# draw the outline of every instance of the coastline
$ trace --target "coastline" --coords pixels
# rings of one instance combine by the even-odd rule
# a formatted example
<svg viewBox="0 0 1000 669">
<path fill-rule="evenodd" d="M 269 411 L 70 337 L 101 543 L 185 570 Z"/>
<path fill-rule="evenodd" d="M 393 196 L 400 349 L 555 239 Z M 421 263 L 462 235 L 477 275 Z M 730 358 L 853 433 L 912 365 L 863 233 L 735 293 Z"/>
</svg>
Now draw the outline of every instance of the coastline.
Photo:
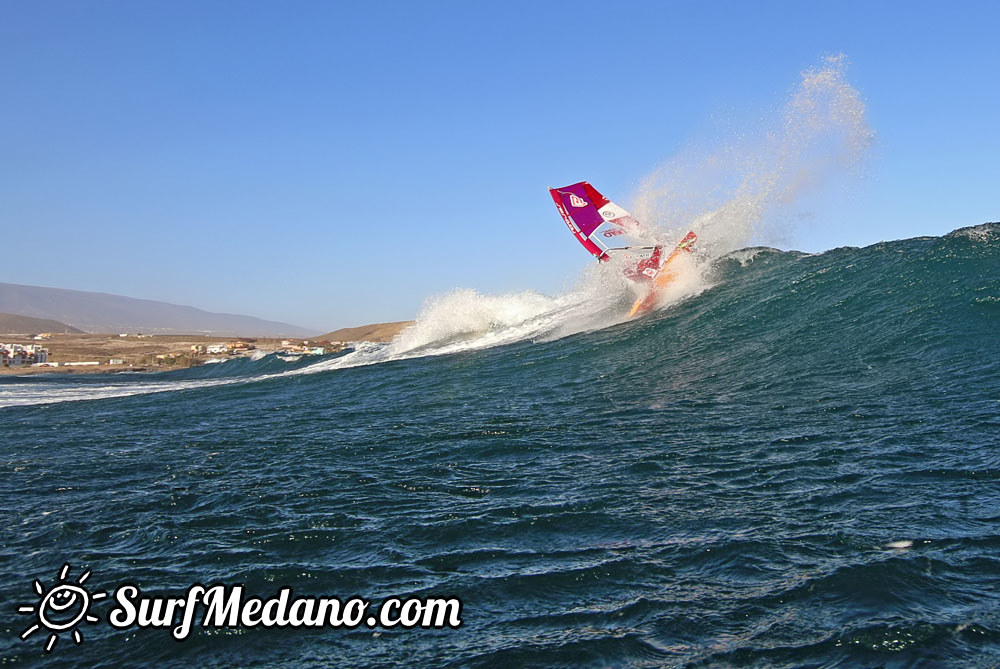
<svg viewBox="0 0 1000 669">
<path fill-rule="evenodd" d="M 212 359 L 246 357 L 262 352 L 266 354 L 278 352 L 318 355 L 343 351 L 351 341 L 389 341 L 413 321 L 398 321 L 337 330 L 312 339 L 264 337 L 231 337 L 200 335 L 175 335 L 56 333 L 44 335 L 44 339 L 36 339 L 34 335 L 0 334 L 0 342 L 24 345 L 40 345 L 48 349 L 48 363 L 10 366 L 0 366 L 0 376 L 22 376 L 51 373 L 58 374 L 82 374 L 146 372 L 161 372 L 201 365 Z"/>
<path fill-rule="evenodd" d="M 105 374 L 151 372 L 162 372 L 178 368 L 173 367 L 118 365 L 103 364 L 90 366 L 61 366 L 57 367 L 32 365 L 23 365 L 8 367 L 0 367 L 0 377 L 7 376 L 31 376 L 41 374 L 70 374 L 74 375 L 106 373 Z"/>
<path fill-rule="evenodd" d="M 344 349 L 344 342 L 265 338 L 241 338 L 188 335 L 152 335 L 53 334 L 42 341 L 26 336 L 0 335 L 0 342 L 18 344 L 39 344 L 48 349 L 48 362 L 24 365 L 0 366 L 0 376 L 19 376 L 52 373 L 59 374 L 80 374 L 146 372 L 159 372 L 201 365 L 212 359 L 246 357 L 258 352 L 269 353 L 285 351 L 300 353 L 306 349 L 329 354 Z M 209 353 L 212 347 L 225 347 L 226 350 Z"/>
</svg>

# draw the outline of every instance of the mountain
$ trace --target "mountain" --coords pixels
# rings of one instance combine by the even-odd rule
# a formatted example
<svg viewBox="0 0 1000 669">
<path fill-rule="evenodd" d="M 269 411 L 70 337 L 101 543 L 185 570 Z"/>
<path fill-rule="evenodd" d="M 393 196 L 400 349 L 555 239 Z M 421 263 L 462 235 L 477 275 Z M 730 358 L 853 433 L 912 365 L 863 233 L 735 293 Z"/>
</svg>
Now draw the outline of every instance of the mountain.
<svg viewBox="0 0 1000 669">
<path fill-rule="evenodd" d="M 98 333 L 139 332 L 154 334 L 200 334 L 224 336 L 285 336 L 308 337 L 314 332 L 298 326 L 281 322 L 269 321 L 249 316 L 209 312 L 192 307 L 110 294 L 4 283 L 0 283 L 0 312 L 8 312 L 43 319 L 52 319 L 65 323 L 71 323 L 85 331 Z"/>
<path fill-rule="evenodd" d="M 315 339 L 331 341 L 358 341 L 387 342 L 391 340 L 402 330 L 413 323 L 413 321 L 401 321 L 388 323 L 372 324 L 349 328 L 342 328 L 320 336 Z"/>
<path fill-rule="evenodd" d="M 71 333 L 78 334 L 83 332 L 79 329 L 51 319 L 36 318 L 14 314 L 0 313 L 0 334 L 28 334 L 51 333 Z"/>
</svg>

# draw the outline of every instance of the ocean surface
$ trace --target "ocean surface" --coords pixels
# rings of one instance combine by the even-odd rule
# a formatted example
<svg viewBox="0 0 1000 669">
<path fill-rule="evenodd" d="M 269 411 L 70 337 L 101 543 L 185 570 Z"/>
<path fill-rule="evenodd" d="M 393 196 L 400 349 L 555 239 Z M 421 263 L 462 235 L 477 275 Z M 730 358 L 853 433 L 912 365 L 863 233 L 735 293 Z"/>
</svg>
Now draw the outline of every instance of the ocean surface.
<svg viewBox="0 0 1000 669">
<path fill-rule="evenodd" d="M 337 357 L 244 359 L 162 374 L 0 377 L 0 666 L 459 666 L 984 667 L 1000 665 L 1000 225 L 988 224 L 948 234 L 810 254 L 764 248 L 744 249 L 704 263 L 664 308 L 642 319 L 621 323 L 632 297 L 596 273 L 580 290 L 552 298 L 531 293 L 494 297 L 461 290 L 429 304 L 414 327 L 390 345 L 367 345 Z M 242 584 L 254 596 L 270 598 L 283 586 L 316 597 L 457 597 L 462 603 L 460 628 L 196 628 L 180 643 L 165 629 L 113 629 L 107 622 L 113 597 L 92 602 L 97 623 L 79 623 L 80 645 L 63 629 L 49 653 L 47 628 L 20 638 L 39 618 L 40 593 L 58 583 L 64 562 L 73 583 L 88 569 L 87 590 L 110 592 L 128 581 L 149 595 L 180 597 L 191 584 Z"/>
</svg>

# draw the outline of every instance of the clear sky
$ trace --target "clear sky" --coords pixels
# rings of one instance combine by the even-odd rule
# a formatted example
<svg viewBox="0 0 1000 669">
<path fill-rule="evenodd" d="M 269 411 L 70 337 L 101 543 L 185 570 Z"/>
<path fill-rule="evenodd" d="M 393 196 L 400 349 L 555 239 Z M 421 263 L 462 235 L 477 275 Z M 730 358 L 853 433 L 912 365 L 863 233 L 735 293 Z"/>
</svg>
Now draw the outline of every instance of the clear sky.
<svg viewBox="0 0 1000 669">
<path fill-rule="evenodd" d="M 1000 2 L 851 2 L 409 1 L 401 2 L 124 0 L 0 1 L 0 281 L 116 293 L 286 321 L 319 330 L 414 317 L 426 297 L 461 287 L 492 293 L 527 290 L 556 294 L 591 260 L 567 233 L 545 189 L 587 179 L 623 205 L 649 172 L 700 136 L 759 119 L 781 105 L 805 71 L 831 53 L 847 55 L 847 79 L 863 96 L 876 139 L 861 179 L 844 195 L 811 201 L 810 224 L 795 228 L 787 246 L 813 251 L 927 234 L 1000 219 Z"/>
</svg>

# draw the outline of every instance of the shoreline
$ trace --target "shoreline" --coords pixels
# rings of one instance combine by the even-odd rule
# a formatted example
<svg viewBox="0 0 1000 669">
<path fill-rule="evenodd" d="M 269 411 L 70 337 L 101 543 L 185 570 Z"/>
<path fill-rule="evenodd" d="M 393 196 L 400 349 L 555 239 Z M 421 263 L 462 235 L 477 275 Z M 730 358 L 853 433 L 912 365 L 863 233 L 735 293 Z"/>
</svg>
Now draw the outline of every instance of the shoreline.
<svg viewBox="0 0 1000 669">
<path fill-rule="evenodd" d="M 117 365 L 106 365 L 78 366 L 57 366 L 21 365 L 9 367 L 0 367 L 0 376 L 31 376 L 51 373 L 76 375 L 83 374 L 110 373 L 130 373 L 151 372 L 155 373 L 169 371 L 173 369 L 180 369 L 180 367 L 164 367 Z"/>
<path fill-rule="evenodd" d="M 296 339 L 242 338 L 190 335 L 149 335 L 53 334 L 41 340 L 26 336 L 0 335 L 0 342 L 7 344 L 40 345 L 48 350 L 47 363 L 0 366 L 0 376 L 25 376 L 41 374 L 153 373 L 200 366 L 213 359 L 230 359 L 255 355 L 258 351 L 268 354 L 278 352 L 319 355 L 341 351 L 347 343 Z"/>
<path fill-rule="evenodd" d="M 94 374 L 149 373 L 167 372 L 210 364 L 205 361 L 198 361 L 193 363 L 168 365 L 156 365 L 144 364 L 140 365 L 120 364 L 74 365 L 64 365 L 56 366 L 41 364 L 0 367 L 0 377 L 11 376 L 29 376 L 51 374 L 85 375 Z M 234 359 L 247 356 L 232 356 L 225 359 Z M 267 351 L 268 354 L 279 351 Z"/>
<path fill-rule="evenodd" d="M 154 373 L 203 365 L 213 359 L 227 359 L 252 356 L 259 351 L 267 354 L 281 352 L 297 355 L 319 355 L 341 352 L 353 341 L 388 342 L 414 321 L 401 321 L 339 329 L 312 339 L 267 337 L 237 337 L 165 334 L 159 335 L 131 334 L 54 333 L 42 335 L 26 335 L 0 334 L 0 344 L 39 345 L 48 350 L 47 363 L 62 363 L 59 367 L 41 363 L 0 367 L 0 376 L 26 376 L 40 374 L 77 374 Z M 83 365 L 65 363 L 89 363 Z"/>
</svg>

